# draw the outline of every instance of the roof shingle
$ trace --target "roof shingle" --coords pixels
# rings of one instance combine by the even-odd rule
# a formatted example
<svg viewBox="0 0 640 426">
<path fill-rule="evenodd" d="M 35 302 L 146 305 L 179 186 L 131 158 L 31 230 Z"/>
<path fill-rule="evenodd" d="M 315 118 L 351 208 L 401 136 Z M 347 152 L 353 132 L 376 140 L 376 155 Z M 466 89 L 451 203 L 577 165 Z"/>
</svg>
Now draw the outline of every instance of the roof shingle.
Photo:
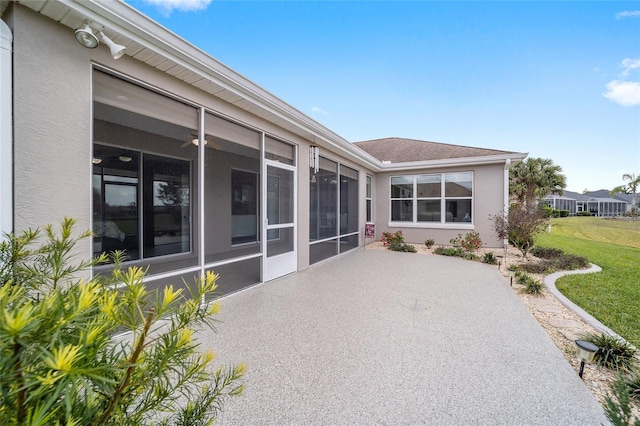
<svg viewBox="0 0 640 426">
<path fill-rule="evenodd" d="M 393 163 L 398 163 L 474 157 L 510 154 L 515 152 L 464 146 L 396 137 L 386 138 L 366 141 L 354 142 L 355 145 L 371 155 L 381 161 L 389 161 Z"/>
</svg>

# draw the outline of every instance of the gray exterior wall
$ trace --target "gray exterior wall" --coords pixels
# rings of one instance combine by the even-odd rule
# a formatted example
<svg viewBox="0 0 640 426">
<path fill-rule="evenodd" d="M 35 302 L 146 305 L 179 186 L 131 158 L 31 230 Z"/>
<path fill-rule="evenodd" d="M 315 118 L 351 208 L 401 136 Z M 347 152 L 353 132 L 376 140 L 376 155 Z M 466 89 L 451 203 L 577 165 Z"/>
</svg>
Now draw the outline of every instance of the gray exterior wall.
<svg viewBox="0 0 640 426">
<path fill-rule="evenodd" d="M 503 212 L 504 200 L 504 187 L 503 182 L 504 164 L 478 166 L 435 169 L 428 169 L 379 173 L 375 175 L 373 187 L 373 218 L 376 225 L 376 239 L 380 239 L 383 231 L 395 232 L 402 229 L 406 242 L 418 244 L 424 244 L 425 239 L 430 238 L 434 239 L 437 245 L 449 245 L 449 240 L 460 234 L 464 235 L 470 231 L 477 231 L 487 247 L 502 247 L 502 240 L 497 239 L 489 221 L 489 216 Z M 443 225 L 390 226 L 390 176 L 412 175 L 457 172 L 467 172 L 472 171 L 474 175 L 473 200 L 473 224 L 454 223 Z"/>
<path fill-rule="evenodd" d="M 101 44 L 95 49 L 86 49 L 76 42 L 72 30 L 19 5 L 12 3 L 3 17 L 13 31 L 14 39 L 14 111 L 15 151 L 14 155 L 15 191 L 14 227 L 16 231 L 58 222 L 64 215 L 78 219 L 78 231 L 91 228 L 92 70 L 95 65 L 145 84 L 270 134 L 285 141 L 298 145 L 297 241 L 298 249 L 298 270 L 309 267 L 309 171 L 308 152 L 311 142 L 272 123 L 137 61 L 126 55 L 117 61 L 112 59 L 106 46 Z M 321 147 L 321 154 L 359 171 L 361 193 L 359 211 L 361 221 L 360 232 L 364 234 L 365 203 L 364 199 L 366 169 Z M 87 256 L 90 252 L 90 241 L 80 248 Z"/>
</svg>

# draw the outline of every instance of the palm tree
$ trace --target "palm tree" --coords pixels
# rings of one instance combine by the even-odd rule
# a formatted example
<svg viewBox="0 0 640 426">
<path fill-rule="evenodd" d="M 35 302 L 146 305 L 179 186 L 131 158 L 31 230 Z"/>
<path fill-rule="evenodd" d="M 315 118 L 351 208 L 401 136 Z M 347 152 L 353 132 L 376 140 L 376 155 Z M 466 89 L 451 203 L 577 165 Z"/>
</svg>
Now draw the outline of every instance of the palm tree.
<svg viewBox="0 0 640 426">
<path fill-rule="evenodd" d="M 632 211 L 636 210 L 638 206 L 637 203 L 638 187 L 640 187 L 640 174 L 638 177 L 633 173 L 625 173 L 622 177 L 623 180 L 629 181 L 630 182 L 626 185 L 617 186 L 610 191 L 610 195 L 613 196 L 613 194 L 618 193 L 630 194 L 632 199 L 631 203 L 632 205 Z"/>
<path fill-rule="evenodd" d="M 561 166 L 554 164 L 552 160 L 540 158 L 528 158 L 519 163 L 510 170 L 510 194 L 515 197 L 519 203 L 525 206 L 531 206 L 535 204 L 542 198 L 550 194 L 555 193 L 562 195 L 563 190 L 566 186 L 566 178 L 562 171 Z"/>
</svg>

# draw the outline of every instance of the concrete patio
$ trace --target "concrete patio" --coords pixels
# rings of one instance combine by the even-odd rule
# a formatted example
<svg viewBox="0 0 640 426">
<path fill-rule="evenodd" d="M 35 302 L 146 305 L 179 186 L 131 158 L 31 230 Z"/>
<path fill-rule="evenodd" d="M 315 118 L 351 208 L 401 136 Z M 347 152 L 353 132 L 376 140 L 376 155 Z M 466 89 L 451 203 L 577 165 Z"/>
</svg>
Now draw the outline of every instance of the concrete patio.
<svg viewBox="0 0 640 426">
<path fill-rule="evenodd" d="M 223 425 L 412 425 L 421 424 L 444 425 L 498 424 L 511 425 L 592 425 L 609 424 L 600 405 L 495 267 L 448 257 L 358 249 L 346 255 L 315 266 L 307 270 L 223 298 L 218 333 L 202 332 L 198 335 L 205 346 L 217 351 L 216 365 L 244 361 L 247 365 L 245 396 L 229 400 L 218 422 Z"/>
</svg>

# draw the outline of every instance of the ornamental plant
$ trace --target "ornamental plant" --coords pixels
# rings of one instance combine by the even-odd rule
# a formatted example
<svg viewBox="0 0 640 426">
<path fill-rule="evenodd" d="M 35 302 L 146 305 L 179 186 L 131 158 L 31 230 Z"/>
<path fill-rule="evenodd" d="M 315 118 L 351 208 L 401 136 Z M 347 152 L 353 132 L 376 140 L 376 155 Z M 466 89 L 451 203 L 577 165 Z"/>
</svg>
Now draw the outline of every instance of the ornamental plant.
<svg viewBox="0 0 640 426">
<path fill-rule="evenodd" d="M 483 243 L 478 232 L 472 231 L 467 233 L 464 237 L 460 234 L 456 237 L 451 239 L 450 243 L 455 246 L 459 246 L 467 252 L 472 253 L 478 250 L 482 247 Z"/>
<path fill-rule="evenodd" d="M 90 231 L 73 236 L 74 220 L 65 218 L 58 232 L 48 225 L 43 232 L 29 230 L 17 235 L 6 235 L 0 247 L 0 425 L 126 425 L 211 424 L 220 411 L 226 398 L 242 394 L 243 386 L 240 382 L 245 368 L 243 364 L 222 368 L 211 369 L 213 352 L 201 350 L 194 338 L 196 328 L 215 326 L 212 317 L 219 309 L 218 302 L 202 303 L 213 295 L 218 276 L 210 273 L 183 289 L 170 285 L 159 291 L 152 291 L 144 283 L 145 271 L 139 267 L 121 268 L 122 252 L 114 253 L 114 270 L 109 276 L 87 279 L 86 268 L 108 261 L 106 254 L 90 260 L 72 263 L 78 241 L 90 237 Z"/>
</svg>

